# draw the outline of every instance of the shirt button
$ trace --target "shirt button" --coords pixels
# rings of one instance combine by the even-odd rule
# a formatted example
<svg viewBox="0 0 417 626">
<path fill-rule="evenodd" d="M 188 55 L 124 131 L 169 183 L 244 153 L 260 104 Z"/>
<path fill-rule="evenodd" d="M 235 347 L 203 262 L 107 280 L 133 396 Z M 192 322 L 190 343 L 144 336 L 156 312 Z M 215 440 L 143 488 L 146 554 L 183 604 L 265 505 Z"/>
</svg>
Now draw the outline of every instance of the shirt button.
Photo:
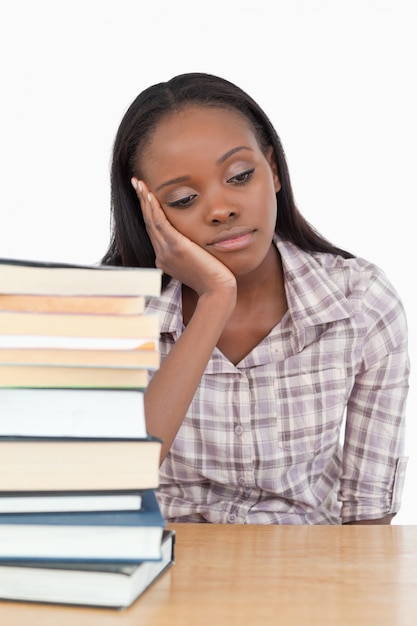
<svg viewBox="0 0 417 626">
<path fill-rule="evenodd" d="M 242 486 L 246 486 L 246 479 L 242 476 L 238 478 L 238 483 Z"/>
<path fill-rule="evenodd" d="M 243 433 L 243 427 L 241 425 L 237 425 L 234 430 L 235 434 L 239 436 L 241 436 Z"/>
<path fill-rule="evenodd" d="M 237 518 L 236 514 L 232 513 L 230 513 L 227 518 L 229 523 L 235 523 Z"/>
</svg>

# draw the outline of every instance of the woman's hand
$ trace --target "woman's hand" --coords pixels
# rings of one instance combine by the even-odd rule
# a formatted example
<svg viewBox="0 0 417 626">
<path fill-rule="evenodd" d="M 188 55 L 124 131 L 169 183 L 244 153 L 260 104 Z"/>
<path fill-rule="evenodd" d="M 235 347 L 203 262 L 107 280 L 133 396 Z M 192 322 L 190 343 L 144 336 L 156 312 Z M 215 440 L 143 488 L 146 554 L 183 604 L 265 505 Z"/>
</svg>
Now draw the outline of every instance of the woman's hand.
<svg viewBox="0 0 417 626">
<path fill-rule="evenodd" d="M 229 289 L 236 290 L 236 280 L 232 272 L 220 261 L 175 229 L 168 220 L 155 196 L 148 190 L 144 182 L 132 177 L 131 182 L 139 199 L 146 228 L 154 249 L 156 257 L 156 266 L 170 276 L 177 279 L 182 283 L 193 289 L 199 296 L 218 289 Z"/>
</svg>

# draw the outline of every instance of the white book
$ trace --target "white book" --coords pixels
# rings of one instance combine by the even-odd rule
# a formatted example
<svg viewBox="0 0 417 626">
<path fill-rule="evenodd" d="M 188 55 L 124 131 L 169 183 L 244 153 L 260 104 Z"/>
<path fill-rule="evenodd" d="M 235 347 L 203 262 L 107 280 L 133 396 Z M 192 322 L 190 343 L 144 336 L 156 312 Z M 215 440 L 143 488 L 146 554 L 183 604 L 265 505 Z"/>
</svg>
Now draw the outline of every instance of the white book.
<svg viewBox="0 0 417 626">
<path fill-rule="evenodd" d="M 92 563 L 26 562 L 10 562 L 0 565 L 0 598 L 13 601 L 42 602 L 103 607 L 119 609 L 128 607 L 175 562 L 175 531 L 164 529 L 161 546 L 162 559 L 158 561 L 143 561 L 135 564 L 111 563 L 96 564 Z"/>
<path fill-rule="evenodd" d="M 147 434 L 144 413 L 144 396 L 142 391 L 126 389 L 86 389 L 0 388 L 0 436 L 30 437 L 129 438 L 137 439 L 145 438 Z"/>
<path fill-rule="evenodd" d="M 48 512 L 93 511 L 137 510 L 141 508 L 142 498 L 141 493 L 116 493 L 94 494 L 90 493 L 82 494 L 73 494 L 65 493 L 65 496 L 59 493 L 44 495 L 35 494 L 25 495 L 18 494 L 10 495 L 5 495 L 1 494 L 0 501 L 0 513 L 23 513 Z"/>
</svg>

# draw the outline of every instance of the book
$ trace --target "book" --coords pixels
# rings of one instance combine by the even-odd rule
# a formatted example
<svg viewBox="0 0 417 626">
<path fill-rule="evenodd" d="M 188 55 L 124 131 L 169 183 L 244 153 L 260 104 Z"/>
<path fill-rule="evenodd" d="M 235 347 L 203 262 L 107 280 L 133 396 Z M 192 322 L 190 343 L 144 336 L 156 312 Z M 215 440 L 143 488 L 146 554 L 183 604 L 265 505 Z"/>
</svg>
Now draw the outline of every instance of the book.
<svg viewBox="0 0 417 626">
<path fill-rule="evenodd" d="M 70 347 L 76 341 L 83 346 L 83 338 L 95 338 L 98 345 L 103 339 L 103 347 L 106 347 L 106 339 L 128 339 L 131 345 L 138 347 L 150 339 L 155 339 L 159 337 L 159 320 L 157 316 L 144 314 L 136 315 L 94 314 L 18 312 L 1 311 L 0 316 L 0 346 L 11 347 L 30 347 L 33 342 L 34 347 L 42 347 L 42 337 L 46 338 L 44 347 L 61 347 L 61 345 Z M 65 339 L 64 344 L 60 344 L 60 338 Z"/>
<path fill-rule="evenodd" d="M 4 365 L 0 364 L 0 388 L 105 388 L 146 389 L 148 382 L 148 371 L 142 368 L 80 367 L 69 367 L 34 365 Z"/>
<path fill-rule="evenodd" d="M 140 560 L 160 560 L 162 532 L 165 526 L 165 522 L 160 510 L 154 489 L 142 492 L 142 506 L 140 510 L 134 511 L 35 513 L 0 513 L 0 560 L 34 560 L 87 561 L 115 561 L 136 562 Z"/>
<path fill-rule="evenodd" d="M 125 296 L 130 295 L 159 296 L 161 291 L 162 271 L 155 268 L 142 268 L 96 265 L 86 265 L 35 261 L 20 259 L 0 258 L 0 283 L 2 293 L 9 294 L 79 296 L 113 296 L 118 295 Z"/>
<path fill-rule="evenodd" d="M 0 292 L 0 311 L 64 313 L 105 314 L 134 315 L 143 314 L 145 309 L 145 296 L 48 296 L 17 294 L 5 294 Z"/>
<path fill-rule="evenodd" d="M 159 465 L 161 446 L 161 440 L 149 435 L 142 439 L 82 439 L 15 437 L 0 437 L 0 492 L 57 491 L 95 491 L 138 490 L 156 488 L 159 483 Z M 0 529 L 0 538 L 4 529 Z"/>
<path fill-rule="evenodd" d="M 0 350 L 15 350 L 19 349 L 36 350 L 90 350 L 94 351 L 99 350 L 128 350 L 149 349 L 150 345 L 154 346 L 158 338 L 154 337 L 119 337 L 101 336 L 97 337 L 93 336 L 59 335 L 26 335 L 0 334 Z"/>
<path fill-rule="evenodd" d="M 0 494 L 0 513 L 20 513 L 43 512 L 84 511 L 138 510 L 141 508 L 142 500 L 141 492 L 107 492 L 103 493 L 92 493 L 52 492 L 46 494 L 39 492 L 32 493 L 16 492 L 8 495 Z"/>
<path fill-rule="evenodd" d="M 86 389 L 0 388 L 0 436 L 23 437 L 116 438 L 128 438 L 141 439 L 147 436 L 144 406 L 144 393 L 139 390 L 101 389 Z"/>
<path fill-rule="evenodd" d="M 156 370 L 160 364 L 160 358 L 159 347 L 156 340 L 146 340 L 139 348 L 106 350 L 102 349 L 93 350 L 85 349 L 30 348 L 0 348 L 0 365 L 48 365 L 93 367 L 144 368 L 150 370 Z"/>
<path fill-rule="evenodd" d="M 10 561 L 0 564 L 0 598 L 5 600 L 91 606 L 119 609 L 128 607 L 143 594 L 148 587 L 153 584 L 175 563 L 175 530 L 164 529 L 161 544 L 161 561 L 144 561 L 132 564 L 116 563 L 85 563 L 39 562 L 30 561 L 18 562 Z"/>
</svg>

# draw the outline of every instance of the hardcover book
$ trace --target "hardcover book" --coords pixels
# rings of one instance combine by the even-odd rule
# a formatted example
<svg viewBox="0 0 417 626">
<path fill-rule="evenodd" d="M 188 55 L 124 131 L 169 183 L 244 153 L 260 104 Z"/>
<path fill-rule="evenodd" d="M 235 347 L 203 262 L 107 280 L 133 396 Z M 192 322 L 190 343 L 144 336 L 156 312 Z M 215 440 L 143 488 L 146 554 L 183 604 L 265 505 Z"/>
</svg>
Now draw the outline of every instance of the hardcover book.
<svg viewBox="0 0 417 626">
<path fill-rule="evenodd" d="M 0 437 L 0 492 L 57 491 L 92 491 L 137 490 L 155 488 L 159 485 L 159 465 L 161 446 L 161 440 L 148 436 L 142 439 L 104 439 L 58 438 Z M 0 537 L 4 530 L 0 528 Z"/>
<path fill-rule="evenodd" d="M 110 491 L 104 492 L 73 492 L 69 491 L 63 492 L 19 492 L 0 494 L 0 513 L 23 513 L 48 512 L 93 511 L 138 510 L 142 507 L 142 498 L 140 490 L 136 492 Z"/>
<path fill-rule="evenodd" d="M 111 563 L 75 563 L 23 561 L 19 562 L 12 561 L 0 563 L 0 598 L 14 601 L 39 602 L 102 607 L 118 609 L 127 608 L 144 593 L 147 588 L 158 580 L 163 573 L 175 563 L 175 530 L 164 530 L 161 545 L 161 561 L 145 561 L 129 564 L 115 562 Z"/>
<path fill-rule="evenodd" d="M 0 561 L 11 560 L 38 560 L 42 563 L 49 560 L 70 561 L 94 561 L 99 562 L 120 561 L 133 563 L 142 560 L 160 560 L 162 532 L 165 526 L 165 522 L 160 511 L 155 492 L 151 490 L 142 492 L 142 508 L 137 511 L 88 512 L 28 513 L 0 514 Z"/>
<path fill-rule="evenodd" d="M 83 265 L 35 261 L 20 259 L 0 258 L 0 276 L 1 292 L 11 294 L 78 296 L 106 296 L 110 295 L 133 296 L 160 296 L 162 275 L 161 270 L 154 268 L 144 268 L 122 267 L 99 265 Z"/>
<path fill-rule="evenodd" d="M 14 389 L 8 388 L 0 388 L 0 436 L 22 437 L 117 438 L 145 438 L 147 434 L 144 409 L 144 393 L 140 390 L 101 389 L 31 388 Z"/>
</svg>

